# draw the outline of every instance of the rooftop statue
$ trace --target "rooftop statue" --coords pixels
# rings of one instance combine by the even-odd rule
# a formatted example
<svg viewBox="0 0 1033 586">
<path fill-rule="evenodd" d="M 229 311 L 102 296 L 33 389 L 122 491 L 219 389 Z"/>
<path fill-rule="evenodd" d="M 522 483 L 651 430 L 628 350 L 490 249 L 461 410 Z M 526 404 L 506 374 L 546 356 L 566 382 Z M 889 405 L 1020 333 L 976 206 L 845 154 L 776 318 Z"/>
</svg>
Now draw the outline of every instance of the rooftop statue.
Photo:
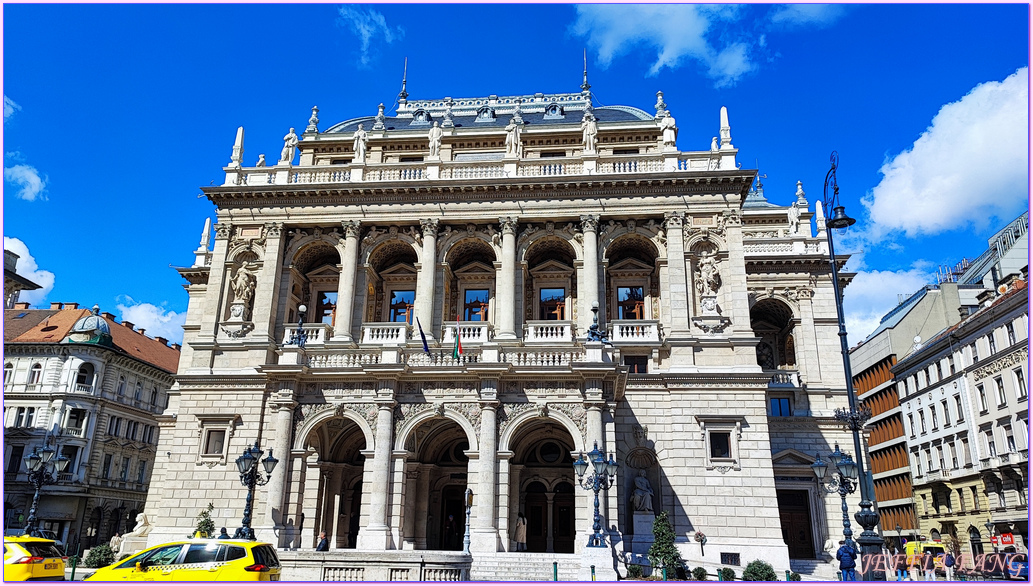
<svg viewBox="0 0 1033 586">
<path fill-rule="evenodd" d="M 439 157 L 439 156 L 443 133 L 442 129 L 439 127 L 439 123 L 435 121 L 430 129 L 428 134 L 429 146 L 429 153 L 430 157 Z"/>
<path fill-rule="evenodd" d="M 675 147 L 675 145 L 677 134 L 677 129 L 675 119 L 671 116 L 669 112 L 665 112 L 663 117 L 660 122 L 660 127 L 662 130 L 663 147 Z"/>
<path fill-rule="evenodd" d="M 292 127 L 284 138 L 284 144 L 280 158 L 280 163 L 286 163 L 290 164 L 293 160 L 299 141 L 294 128 Z"/>
<path fill-rule="evenodd" d="M 790 206 L 788 211 L 789 233 L 791 235 L 795 235 L 797 234 L 800 222 L 800 216 L 801 214 L 800 209 L 795 203 Z"/>
<path fill-rule="evenodd" d="M 363 129 L 363 125 L 359 123 L 357 131 L 353 135 L 354 140 L 353 145 L 353 150 L 355 154 L 354 163 L 365 163 L 368 140 L 367 132 Z"/>
<path fill-rule="evenodd" d="M 522 155 L 522 148 L 520 135 L 521 133 L 520 125 L 517 124 L 515 119 L 511 119 L 510 123 L 505 128 L 507 135 L 505 140 L 506 152 L 506 157 L 515 157 L 520 158 Z"/>
<path fill-rule="evenodd" d="M 583 134 L 584 154 L 596 153 L 598 128 L 595 118 L 590 112 L 586 110 L 581 125 Z"/>
</svg>

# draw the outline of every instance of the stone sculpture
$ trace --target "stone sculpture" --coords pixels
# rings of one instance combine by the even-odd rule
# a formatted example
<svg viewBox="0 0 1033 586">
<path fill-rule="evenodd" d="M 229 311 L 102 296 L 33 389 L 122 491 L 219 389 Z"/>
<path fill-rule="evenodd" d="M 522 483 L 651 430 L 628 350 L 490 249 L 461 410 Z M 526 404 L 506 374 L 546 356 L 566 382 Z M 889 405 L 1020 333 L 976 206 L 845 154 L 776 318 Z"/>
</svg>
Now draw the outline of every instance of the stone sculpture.
<svg viewBox="0 0 1033 586">
<path fill-rule="evenodd" d="M 698 265 L 698 273 L 695 280 L 695 285 L 699 296 L 716 294 L 721 284 L 721 278 L 717 266 L 717 262 L 713 254 L 701 256 Z"/>
<path fill-rule="evenodd" d="M 280 158 L 280 163 L 291 163 L 294 157 L 299 141 L 294 128 L 292 127 L 284 138 L 283 137 L 284 143 Z"/>
<path fill-rule="evenodd" d="M 443 134 L 443 130 L 439 127 L 439 123 L 435 121 L 430 129 L 428 134 L 429 146 L 429 157 L 439 157 L 440 150 Z"/>
<path fill-rule="evenodd" d="M 365 163 L 367 149 L 368 139 L 367 133 L 364 129 L 362 124 L 359 124 L 357 130 L 353 136 L 353 150 L 355 154 L 354 163 Z"/>
<path fill-rule="evenodd" d="M 581 125 L 583 135 L 584 153 L 596 153 L 598 128 L 594 115 L 590 112 L 586 110 Z"/>
<path fill-rule="evenodd" d="M 635 488 L 630 498 L 633 507 L 635 511 L 653 512 L 652 500 L 653 492 L 644 470 L 640 470 L 638 475 L 635 479 Z"/>
<path fill-rule="evenodd" d="M 662 130 L 663 147 L 675 147 L 677 132 L 676 122 L 669 112 L 665 112 L 664 116 L 661 120 L 660 127 Z"/>
<path fill-rule="evenodd" d="M 520 125 L 516 123 L 516 119 L 511 119 L 511 122 L 507 125 L 505 129 L 507 133 L 505 141 L 506 151 L 506 157 L 521 157 L 522 151 L 521 139 L 520 136 L 521 132 Z"/>
<path fill-rule="evenodd" d="M 234 299 L 238 302 L 249 303 L 254 295 L 256 281 L 252 272 L 245 267 L 240 267 L 236 272 L 231 284 L 234 294 Z"/>
<path fill-rule="evenodd" d="M 788 213 L 789 231 L 790 235 L 794 235 L 797 234 L 800 222 L 800 210 L 798 206 L 794 204 L 789 207 Z"/>
</svg>

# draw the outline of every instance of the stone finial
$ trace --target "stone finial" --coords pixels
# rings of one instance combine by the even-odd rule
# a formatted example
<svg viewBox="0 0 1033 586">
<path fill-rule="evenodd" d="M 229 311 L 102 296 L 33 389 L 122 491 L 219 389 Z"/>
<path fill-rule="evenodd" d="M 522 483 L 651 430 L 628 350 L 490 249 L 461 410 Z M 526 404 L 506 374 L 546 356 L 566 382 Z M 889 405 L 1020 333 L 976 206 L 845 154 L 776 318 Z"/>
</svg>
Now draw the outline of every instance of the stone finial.
<svg viewBox="0 0 1033 586">
<path fill-rule="evenodd" d="M 809 206 L 806 197 L 806 195 L 802 187 L 802 181 L 797 181 L 797 189 L 795 194 L 797 199 L 797 205 L 801 205 L 805 208 Z"/>
<path fill-rule="evenodd" d="M 664 101 L 662 91 L 657 91 L 657 101 L 655 105 L 656 114 L 655 115 L 655 120 L 661 120 L 667 112 L 667 105 Z"/>
<path fill-rule="evenodd" d="M 815 206 L 815 218 L 818 235 L 822 238 L 825 234 L 826 230 L 826 221 L 821 201 L 816 201 Z"/>
<path fill-rule="evenodd" d="M 720 110 L 720 144 L 722 150 L 734 148 L 731 142 L 731 136 L 727 108 L 723 105 Z"/>
<path fill-rule="evenodd" d="M 452 108 L 454 102 L 451 97 L 447 97 L 445 101 L 446 103 L 446 109 L 443 116 L 442 127 L 445 128 L 450 128 L 454 127 L 453 115 Z"/>
<path fill-rule="evenodd" d="M 524 122 L 521 116 L 521 104 L 522 100 L 518 98 L 516 101 L 516 103 L 513 114 L 513 121 L 517 124 L 523 125 Z"/>
<path fill-rule="evenodd" d="M 242 126 L 237 129 L 234 145 L 232 151 L 229 167 L 240 168 L 242 164 L 244 133 L 244 129 Z"/>
<path fill-rule="evenodd" d="M 206 218 L 204 226 L 199 245 L 199 249 L 207 250 L 210 244 L 211 236 L 212 222 L 210 217 Z"/>
<path fill-rule="evenodd" d="M 313 106 L 311 115 L 306 128 L 306 133 L 318 133 L 318 125 L 319 121 L 318 116 L 318 112 L 319 110 L 317 106 Z"/>
<path fill-rule="evenodd" d="M 383 103 L 378 104 L 378 113 L 375 118 L 372 130 L 385 130 L 385 107 Z"/>
<path fill-rule="evenodd" d="M 258 161 L 256 163 L 256 167 L 264 167 L 267 165 L 265 157 L 265 154 L 260 154 L 259 157 Z"/>
</svg>

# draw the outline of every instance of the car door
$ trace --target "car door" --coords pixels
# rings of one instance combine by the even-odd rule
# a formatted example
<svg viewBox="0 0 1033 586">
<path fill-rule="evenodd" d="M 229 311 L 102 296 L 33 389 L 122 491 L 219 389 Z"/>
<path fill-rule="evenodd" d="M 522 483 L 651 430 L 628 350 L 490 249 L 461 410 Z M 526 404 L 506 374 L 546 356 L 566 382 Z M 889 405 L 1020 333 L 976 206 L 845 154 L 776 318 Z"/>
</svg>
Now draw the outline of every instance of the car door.
<svg viewBox="0 0 1033 586">
<path fill-rule="evenodd" d="M 179 556 L 183 548 L 183 544 L 172 544 L 153 549 L 128 559 L 110 569 L 97 572 L 95 579 L 99 581 L 158 581 L 171 579 L 163 576 L 163 571 L 169 567 Z"/>
<path fill-rule="evenodd" d="M 209 582 L 217 580 L 222 564 L 216 561 L 221 551 L 225 555 L 225 547 L 214 540 L 206 543 L 190 543 L 185 553 L 176 565 L 173 572 L 174 577 L 170 578 L 177 581 L 200 581 Z"/>
</svg>

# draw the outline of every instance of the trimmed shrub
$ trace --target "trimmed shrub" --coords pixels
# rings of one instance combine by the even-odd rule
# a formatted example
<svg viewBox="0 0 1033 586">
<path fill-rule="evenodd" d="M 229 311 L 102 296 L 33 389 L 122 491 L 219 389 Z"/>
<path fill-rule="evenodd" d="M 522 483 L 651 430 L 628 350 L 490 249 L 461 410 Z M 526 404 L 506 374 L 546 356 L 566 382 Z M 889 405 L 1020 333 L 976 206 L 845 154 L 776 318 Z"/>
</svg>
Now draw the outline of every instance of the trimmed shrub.
<svg viewBox="0 0 1033 586">
<path fill-rule="evenodd" d="M 643 577 L 643 569 L 641 565 L 637 564 L 629 564 L 627 567 L 627 577 L 630 579 L 639 579 Z"/>
<path fill-rule="evenodd" d="M 735 571 L 730 568 L 721 568 L 718 573 L 721 581 L 734 581 L 736 577 Z"/>
<path fill-rule="evenodd" d="M 760 560 L 754 560 L 747 565 L 743 573 L 742 581 L 777 581 L 778 577 L 770 563 Z"/>
<path fill-rule="evenodd" d="M 107 566 L 115 562 L 115 555 L 110 546 L 106 544 L 101 544 L 90 549 L 89 553 L 83 562 L 83 566 L 90 568 L 99 568 Z"/>
<path fill-rule="evenodd" d="M 700 581 L 704 581 L 708 580 L 708 574 L 706 569 L 702 567 L 696 567 L 691 572 L 693 580 Z"/>
<path fill-rule="evenodd" d="M 673 577 L 677 568 L 683 568 L 683 561 L 678 550 L 675 545 L 675 533 L 666 511 L 662 511 L 656 517 L 653 524 L 653 531 L 654 541 L 646 554 L 655 572 L 667 567 L 669 578 Z"/>
<path fill-rule="evenodd" d="M 196 518 L 196 523 L 195 532 L 199 532 L 208 537 L 213 537 L 215 534 L 215 523 L 211 517 L 211 513 L 215 506 L 210 502 L 205 509 L 200 512 Z"/>
<path fill-rule="evenodd" d="M 789 580 L 792 581 L 801 581 L 802 579 L 801 575 L 797 572 L 796 573 L 795 571 L 790 573 Z"/>
</svg>

